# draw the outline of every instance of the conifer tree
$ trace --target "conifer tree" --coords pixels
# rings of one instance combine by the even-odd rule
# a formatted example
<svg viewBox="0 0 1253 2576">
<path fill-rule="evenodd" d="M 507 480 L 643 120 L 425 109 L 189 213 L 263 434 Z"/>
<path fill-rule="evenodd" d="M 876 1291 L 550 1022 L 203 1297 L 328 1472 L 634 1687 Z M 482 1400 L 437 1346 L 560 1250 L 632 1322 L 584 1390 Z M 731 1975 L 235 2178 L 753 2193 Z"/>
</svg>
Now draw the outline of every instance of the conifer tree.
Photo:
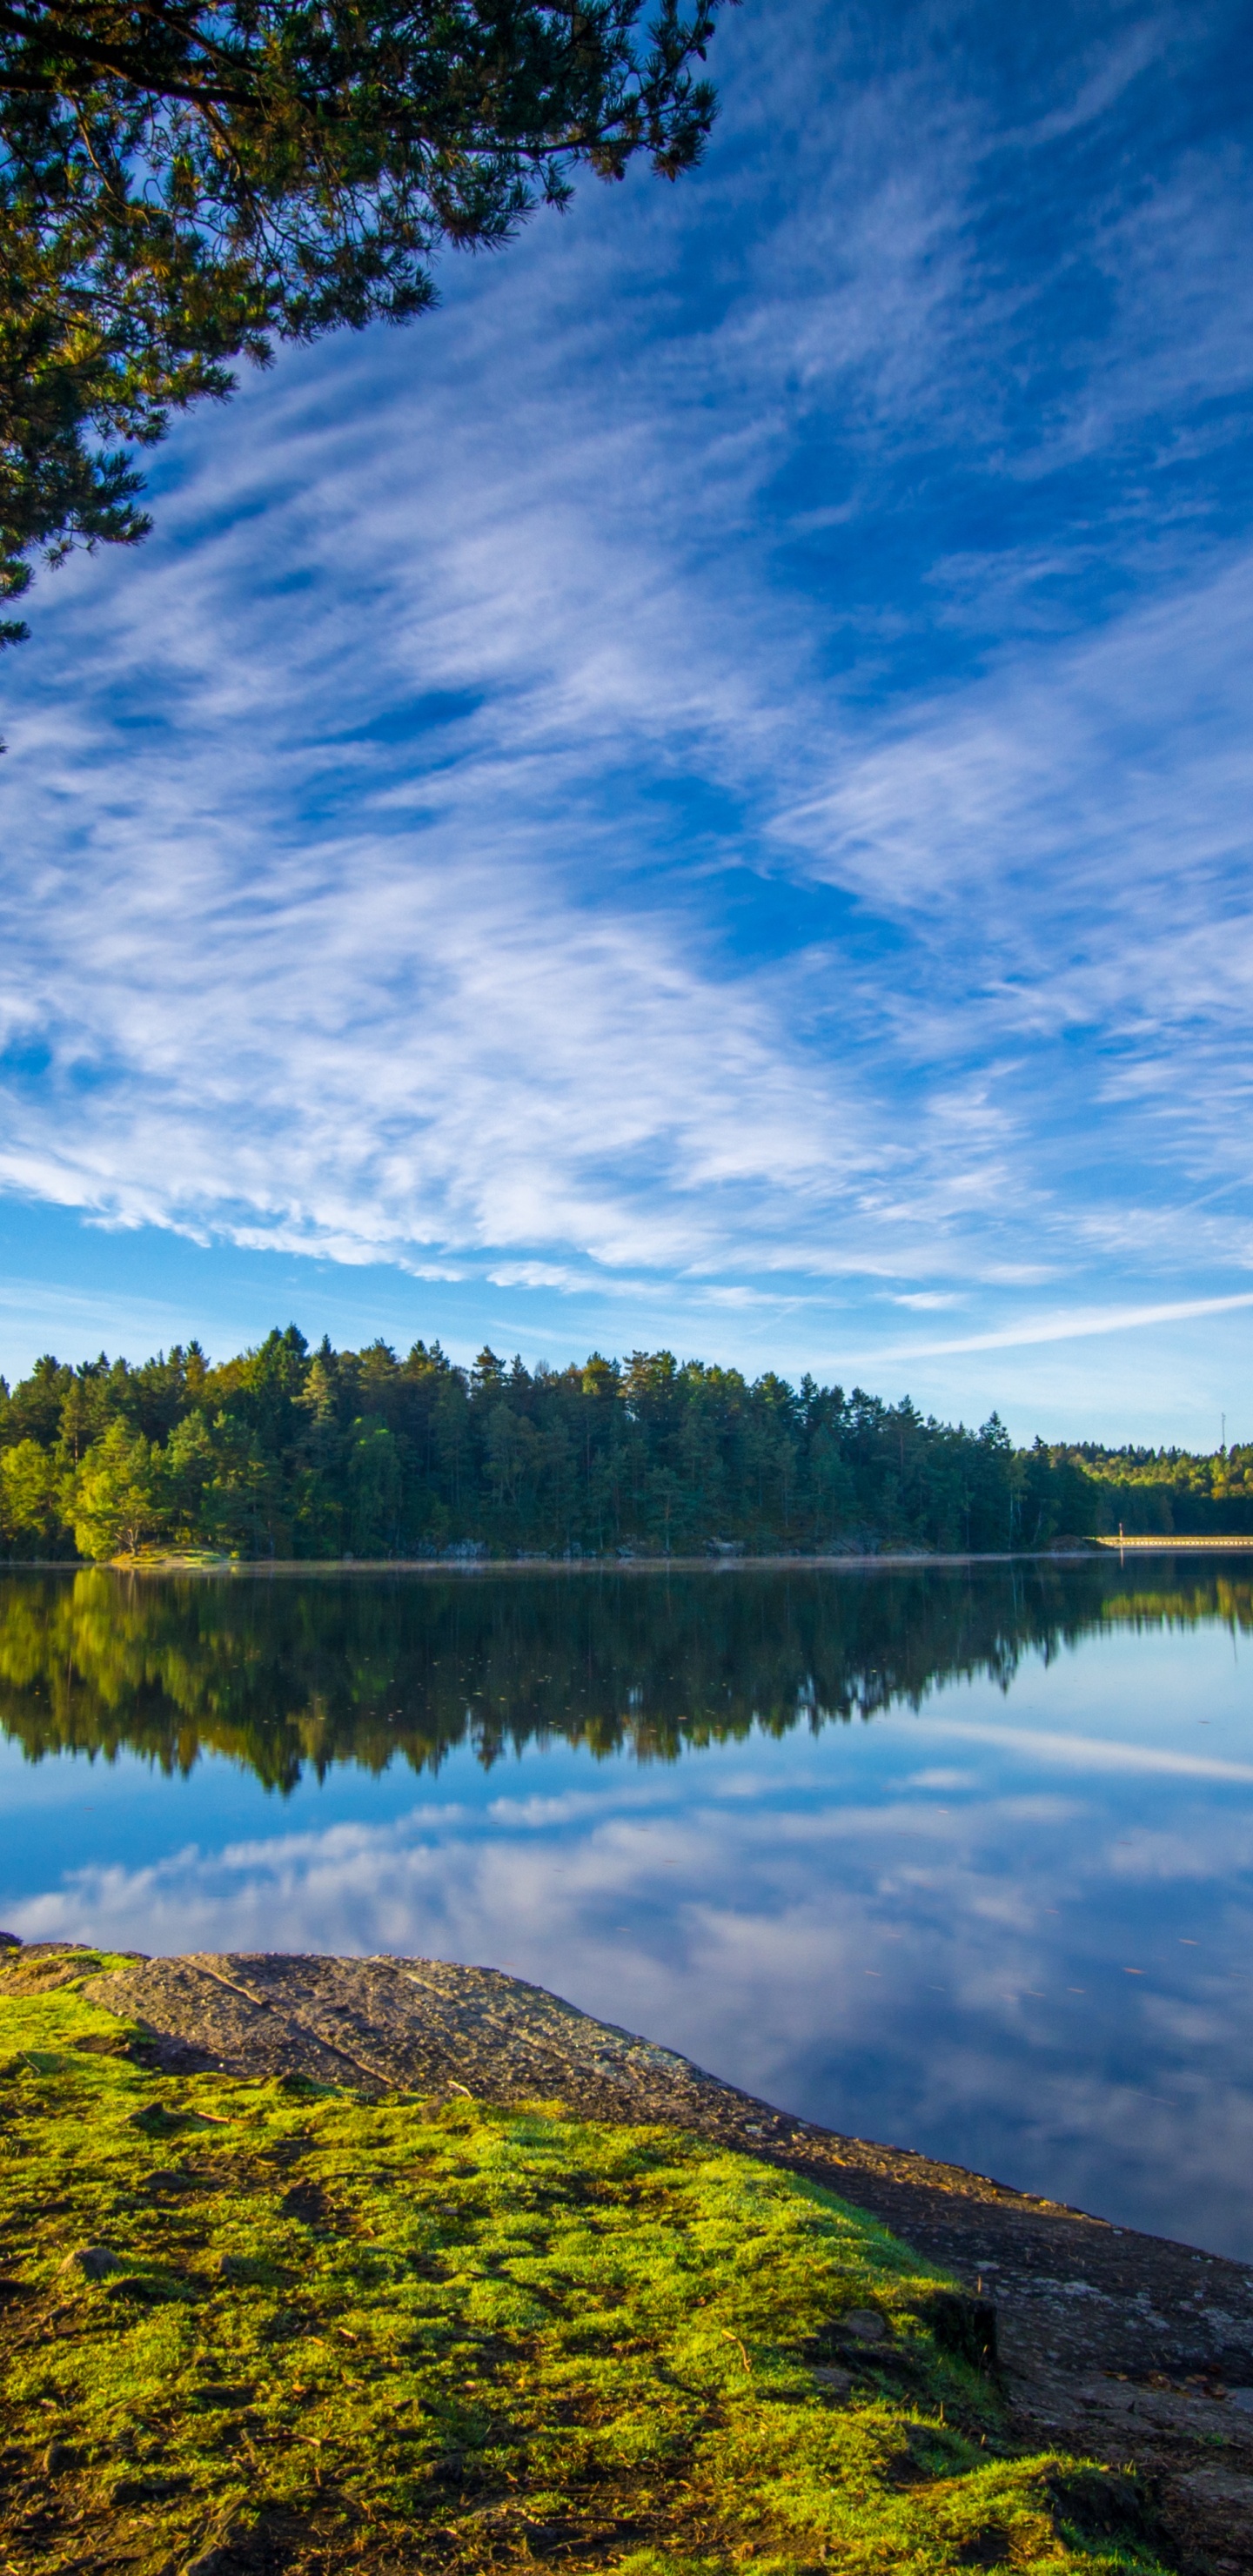
<svg viewBox="0 0 1253 2576">
<path fill-rule="evenodd" d="M 231 359 L 268 363 L 276 340 L 309 340 L 340 325 L 409 321 L 435 301 L 431 259 L 441 246 L 490 247 L 505 243 L 537 202 L 563 206 L 578 164 L 615 180 L 640 153 L 671 179 L 698 161 L 714 115 L 713 89 L 697 74 L 721 0 L 660 0 L 659 15 L 642 29 L 639 0 L 0 0 L 0 602 L 17 600 L 30 582 L 32 554 L 56 563 L 76 544 L 135 544 L 149 528 L 128 441 L 147 447 L 163 436 L 171 411 L 232 390 Z M 27 629 L 15 618 L 0 621 L 0 642 L 19 641 Z"/>
</svg>

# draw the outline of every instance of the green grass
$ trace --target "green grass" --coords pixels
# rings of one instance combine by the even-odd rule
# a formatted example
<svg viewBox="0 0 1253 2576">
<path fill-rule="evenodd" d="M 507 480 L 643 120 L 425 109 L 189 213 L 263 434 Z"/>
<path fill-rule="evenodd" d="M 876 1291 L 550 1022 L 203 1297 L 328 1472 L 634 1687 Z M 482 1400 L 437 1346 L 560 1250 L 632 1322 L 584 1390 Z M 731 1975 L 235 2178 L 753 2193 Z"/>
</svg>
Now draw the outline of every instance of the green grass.
<svg viewBox="0 0 1253 2576">
<path fill-rule="evenodd" d="M 1139 2540 L 1135 2484 L 1062 2456 L 1011 2456 L 994 2387 L 944 2344 L 943 2277 L 871 2221 L 815 2186 L 671 2130 L 578 2122 L 543 2104 L 520 2112 L 204 2076 L 176 2080 L 108 2049 L 126 2035 L 71 1982 L 44 1994 L 7 1994 L 0 1962 L 0 2260 L 10 2288 L 0 2310 L 5 2392 L 0 2568 L 177 2570 L 226 2537 L 294 2567 L 484 2571 L 532 2561 L 645 2576 L 797 2576 L 826 2566 L 864 2576 L 1000 2567 L 1110 2575 L 1157 2565 Z M 884 2343 L 859 2342 L 843 2321 L 859 2310 L 884 2319 Z M 85 2247 L 107 2247 L 116 2266 L 93 2279 L 73 2258 Z M 815 2376 L 847 2363 L 848 2387 Z"/>
</svg>

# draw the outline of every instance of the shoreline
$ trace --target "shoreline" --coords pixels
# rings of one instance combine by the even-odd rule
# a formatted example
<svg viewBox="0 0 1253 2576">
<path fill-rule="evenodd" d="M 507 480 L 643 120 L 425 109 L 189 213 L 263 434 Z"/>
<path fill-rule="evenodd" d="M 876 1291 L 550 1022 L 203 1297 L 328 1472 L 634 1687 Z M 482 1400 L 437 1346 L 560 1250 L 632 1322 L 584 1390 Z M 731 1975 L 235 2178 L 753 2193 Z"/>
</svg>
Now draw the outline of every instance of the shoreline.
<svg viewBox="0 0 1253 2576">
<path fill-rule="evenodd" d="M 172 2078 L 204 2072 L 311 2082 L 378 2098 L 466 2096 L 508 2107 L 543 2099 L 589 2121 L 668 2126 L 820 2183 L 944 2269 L 993 2316 L 999 2370 L 1016 2441 L 1039 2452 L 1063 2446 L 1113 2467 L 1134 2462 L 1163 2521 L 1177 2566 L 1198 2576 L 1253 2576 L 1253 2266 L 1128 2228 L 912 2151 L 847 2136 L 782 2112 L 684 2058 L 502 1971 L 401 1956 L 206 1954 L 153 1958 L 131 1953 L 126 1964 L 88 1977 L 83 1992 L 140 2035 L 147 2061 Z M 0 1948 L 10 1991 L 34 1991 L 75 1973 L 88 1945 L 36 1941 Z"/>
<path fill-rule="evenodd" d="M 106 1964 L 82 1942 L 19 1942 L 0 1934 L 3 1986 L 18 1997 L 82 1977 L 84 1998 L 138 2036 L 144 2064 L 175 2081 L 209 2073 L 349 2092 L 360 2099 L 476 2099 L 499 2108 L 543 2104 L 587 2121 L 666 2127 L 821 2184 L 938 2265 L 976 2306 L 1004 2395 L 1013 2444 L 1026 2455 L 1063 2451 L 1119 2471 L 1134 2465 L 1175 2567 L 1186 2576 L 1253 2576 L 1253 2265 L 1133 2230 L 965 2169 L 793 2117 L 665 2048 L 502 1971 L 397 1954 L 360 1958 L 274 1953 L 207 1953 Z"/>
<path fill-rule="evenodd" d="M 105 1560 L 0 1559 L 0 1574 L 110 1572 L 125 1574 L 322 1578 L 368 1576 L 548 1576 L 704 1574 L 722 1576 L 748 1571 L 849 1573 L 954 1570 L 975 1566 L 1028 1564 L 1065 1566 L 1106 1561 L 1110 1555 L 1253 1554 L 1253 1536 L 1100 1538 L 1067 1548 L 947 1553 L 901 1550 L 867 1554 L 728 1554 L 549 1557 L 528 1553 L 520 1556 L 290 1559 L 169 1554 Z"/>
</svg>

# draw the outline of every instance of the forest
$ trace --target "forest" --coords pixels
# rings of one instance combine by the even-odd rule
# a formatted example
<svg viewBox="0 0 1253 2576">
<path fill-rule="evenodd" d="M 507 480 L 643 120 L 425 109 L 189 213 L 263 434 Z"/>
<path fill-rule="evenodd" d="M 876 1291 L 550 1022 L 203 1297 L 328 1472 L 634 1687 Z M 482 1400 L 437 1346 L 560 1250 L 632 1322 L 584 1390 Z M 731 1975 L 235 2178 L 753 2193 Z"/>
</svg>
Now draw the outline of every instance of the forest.
<svg viewBox="0 0 1253 2576">
<path fill-rule="evenodd" d="M 765 1374 L 757 1378 L 662 1351 L 532 1371 L 485 1348 L 469 1370 L 419 1339 L 403 1360 L 381 1339 L 358 1351 L 315 1348 L 294 1325 L 215 1366 L 194 1340 L 138 1365 L 104 1356 L 73 1366 L 47 1355 L 13 1388 L 0 1378 L 0 1554 L 10 1562 L 78 1562 L 192 1551 L 271 1561 L 649 1557 L 1037 1550 L 1104 1533 L 1253 1533 L 1253 1445 L 1204 1454 L 1083 1444 L 1015 1446 L 996 1415 L 975 1431 L 926 1417 L 911 1403 Z"/>
</svg>

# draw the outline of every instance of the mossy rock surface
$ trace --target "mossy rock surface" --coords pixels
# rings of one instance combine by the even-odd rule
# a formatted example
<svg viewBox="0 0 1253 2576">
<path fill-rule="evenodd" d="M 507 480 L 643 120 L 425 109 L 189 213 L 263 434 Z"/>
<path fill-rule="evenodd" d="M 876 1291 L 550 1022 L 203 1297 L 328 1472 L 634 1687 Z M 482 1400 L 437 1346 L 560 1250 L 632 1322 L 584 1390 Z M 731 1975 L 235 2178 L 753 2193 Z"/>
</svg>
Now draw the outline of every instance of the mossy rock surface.
<svg viewBox="0 0 1253 2576">
<path fill-rule="evenodd" d="M 55 1974 L 0 1983 L 0 2190 L 4 2415 L 0 2564 L 40 2571 L 129 2566 L 143 2576 L 223 2576 L 245 2567 L 489 2570 L 536 2563 L 666 2576 L 744 2569 L 793 2576 L 828 2566 L 866 2576 L 941 2576 L 944 2570 L 1152 2571 L 1157 2568 L 1135 2481 L 1059 2453 L 1015 2454 L 994 2381 L 953 2335 L 953 2285 L 867 2216 L 811 2182 L 672 2128 L 573 2119 L 553 2105 L 494 2107 L 468 2099 L 375 2098 L 295 2079 L 163 2074 L 83 1985 L 112 1961 L 78 1952 Z"/>
</svg>

